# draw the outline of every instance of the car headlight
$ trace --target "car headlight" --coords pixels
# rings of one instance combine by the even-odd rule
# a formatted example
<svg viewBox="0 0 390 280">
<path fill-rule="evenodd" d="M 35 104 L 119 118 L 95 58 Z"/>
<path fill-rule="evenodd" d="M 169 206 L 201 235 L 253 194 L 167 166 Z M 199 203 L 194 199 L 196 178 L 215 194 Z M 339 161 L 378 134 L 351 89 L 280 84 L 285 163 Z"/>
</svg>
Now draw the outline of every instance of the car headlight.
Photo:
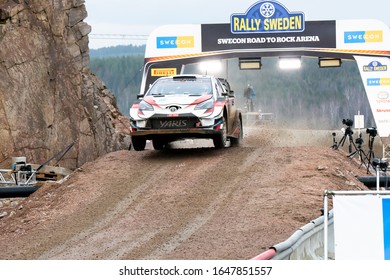
<svg viewBox="0 0 390 280">
<path fill-rule="evenodd" d="M 195 110 L 206 110 L 213 109 L 214 105 L 214 100 L 211 98 L 207 100 L 198 104 L 197 106 L 196 104 Z"/>
<path fill-rule="evenodd" d="M 154 110 L 152 105 L 151 105 L 148 103 L 144 101 L 141 101 L 139 105 L 139 110 L 144 111 L 152 111 Z"/>
</svg>

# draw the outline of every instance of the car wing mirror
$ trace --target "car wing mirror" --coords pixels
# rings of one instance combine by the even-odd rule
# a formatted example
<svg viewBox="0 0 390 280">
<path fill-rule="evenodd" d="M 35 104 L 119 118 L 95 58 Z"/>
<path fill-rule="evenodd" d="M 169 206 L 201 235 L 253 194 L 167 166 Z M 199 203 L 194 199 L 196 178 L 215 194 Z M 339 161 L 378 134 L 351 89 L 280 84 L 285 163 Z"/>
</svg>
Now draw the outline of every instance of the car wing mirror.
<svg viewBox="0 0 390 280">
<path fill-rule="evenodd" d="M 229 92 L 222 92 L 222 96 L 233 97 L 235 96 L 234 91 L 232 90 Z"/>
</svg>

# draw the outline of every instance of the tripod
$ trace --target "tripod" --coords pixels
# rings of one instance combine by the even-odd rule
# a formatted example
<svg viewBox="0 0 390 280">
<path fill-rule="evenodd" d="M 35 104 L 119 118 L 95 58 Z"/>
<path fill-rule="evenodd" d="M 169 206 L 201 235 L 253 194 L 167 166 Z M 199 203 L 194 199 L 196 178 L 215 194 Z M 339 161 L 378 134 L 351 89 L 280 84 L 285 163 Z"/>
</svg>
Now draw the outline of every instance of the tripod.
<svg viewBox="0 0 390 280">
<path fill-rule="evenodd" d="M 376 158 L 375 157 L 373 149 L 373 145 L 376 134 L 371 134 L 370 132 L 369 136 L 369 140 L 368 145 L 369 149 L 367 157 L 369 163 L 367 167 L 367 175 L 369 172 L 369 167 L 371 166 L 375 169 L 372 165 L 372 159 Z"/>
<path fill-rule="evenodd" d="M 359 167 L 359 168 L 364 164 L 367 168 L 368 170 L 369 166 L 369 162 L 370 163 L 369 159 L 367 155 L 363 150 L 362 147 L 363 142 L 364 144 L 361 133 L 360 132 L 359 138 L 355 139 L 357 146 L 353 143 L 354 147 L 355 147 L 355 151 L 349 154 L 348 156 L 351 160 L 357 153 L 359 156 L 361 163 Z M 365 159 L 369 160 L 368 161 L 368 164 L 366 164 Z"/>
<path fill-rule="evenodd" d="M 387 161 L 379 159 L 380 158 L 374 158 L 372 162 L 372 165 L 373 167 L 376 171 L 376 181 L 377 191 L 381 190 L 380 189 L 380 184 L 381 184 L 379 175 L 381 169 L 384 174 L 384 175 L 386 178 L 385 185 L 385 189 L 388 189 L 388 179 L 386 175 L 386 172 L 389 164 Z"/>
<path fill-rule="evenodd" d="M 348 147 L 349 153 L 352 153 L 352 145 L 356 148 L 355 144 L 354 144 L 352 136 L 353 132 L 351 128 L 351 126 L 347 126 L 347 127 L 344 134 L 336 148 L 337 150 L 340 146 L 344 146 L 345 141 L 348 135 L 349 143 L 349 149 Z"/>
<path fill-rule="evenodd" d="M 333 143 L 331 147 L 332 149 L 337 150 L 338 148 L 337 142 L 336 139 L 336 133 L 334 132 L 332 133 L 333 139 Z"/>
</svg>

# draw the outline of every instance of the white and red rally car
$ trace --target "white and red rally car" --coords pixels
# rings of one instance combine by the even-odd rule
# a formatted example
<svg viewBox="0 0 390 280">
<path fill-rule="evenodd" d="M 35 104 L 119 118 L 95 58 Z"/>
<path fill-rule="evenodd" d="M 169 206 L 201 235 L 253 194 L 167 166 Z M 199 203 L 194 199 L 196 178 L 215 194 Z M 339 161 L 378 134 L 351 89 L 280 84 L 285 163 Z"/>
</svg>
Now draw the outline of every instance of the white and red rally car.
<svg viewBox="0 0 390 280">
<path fill-rule="evenodd" d="M 243 136 L 242 119 L 240 111 L 235 106 L 234 94 L 226 80 L 204 75 L 180 75 L 168 77 L 161 77 L 153 84 L 142 98 L 133 104 L 130 110 L 131 130 L 131 137 L 133 146 L 136 151 L 145 150 L 146 140 L 152 140 L 153 147 L 157 150 L 165 148 L 168 143 L 178 140 L 190 138 L 206 138 L 213 139 L 214 147 L 219 148 L 227 147 L 226 142 L 230 141 L 232 145 L 238 145 Z"/>
</svg>

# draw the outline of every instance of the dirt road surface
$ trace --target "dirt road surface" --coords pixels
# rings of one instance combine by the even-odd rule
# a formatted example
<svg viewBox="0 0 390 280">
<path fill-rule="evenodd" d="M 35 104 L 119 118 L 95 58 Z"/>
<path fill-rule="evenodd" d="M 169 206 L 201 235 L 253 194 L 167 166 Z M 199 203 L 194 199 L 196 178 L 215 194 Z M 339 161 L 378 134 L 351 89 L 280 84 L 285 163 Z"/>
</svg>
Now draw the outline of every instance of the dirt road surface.
<svg viewBox="0 0 390 280">
<path fill-rule="evenodd" d="M 185 141 L 174 145 L 172 149 L 157 152 L 148 145 L 144 152 L 120 151 L 108 154 L 93 162 L 84 165 L 61 183 L 47 183 L 27 199 L 18 202 L 8 201 L 1 204 L 0 212 L 5 213 L 0 220 L 0 259 L 228 259 L 249 259 L 266 250 L 271 246 L 285 240 L 302 226 L 321 215 L 324 190 L 346 190 L 367 189 L 355 177 L 366 175 L 366 170 L 357 161 L 348 159 L 345 152 L 331 149 L 332 140 L 329 131 L 277 130 L 259 126 L 245 129 L 245 140 L 241 146 L 215 150 L 208 141 Z"/>
</svg>

